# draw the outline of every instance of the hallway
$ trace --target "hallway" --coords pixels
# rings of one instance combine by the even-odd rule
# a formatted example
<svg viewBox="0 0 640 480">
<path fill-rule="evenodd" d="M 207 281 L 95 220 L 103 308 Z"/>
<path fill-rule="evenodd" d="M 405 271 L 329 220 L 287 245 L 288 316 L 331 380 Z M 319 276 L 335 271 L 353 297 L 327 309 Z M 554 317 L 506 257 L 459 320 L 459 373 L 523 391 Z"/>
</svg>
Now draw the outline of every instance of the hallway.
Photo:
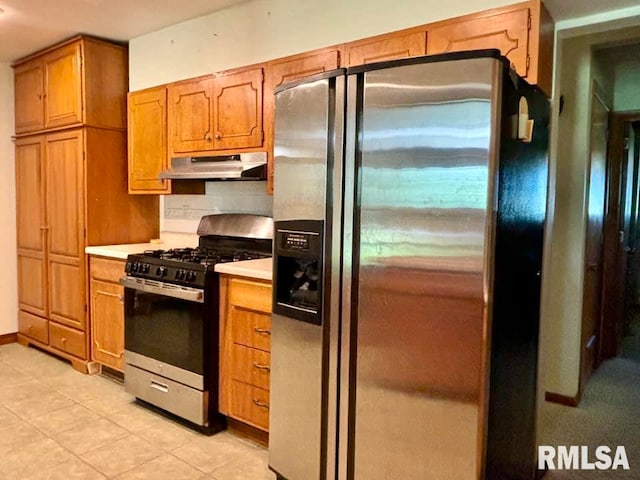
<svg viewBox="0 0 640 480">
<path fill-rule="evenodd" d="M 539 436 L 539 445 L 560 446 L 587 445 L 591 454 L 590 461 L 597 446 L 606 445 L 612 449 L 612 456 L 617 446 L 624 446 L 631 470 L 580 471 L 564 470 L 549 471 L 544 477 L 545 480 L 640 479 L 640 318 L 636 318 L 631 327 L 633 334 L 624 337 L 619 356 L 603 363 L 593 374 L 587 385 L 582 401 L 577 408 L 568 407 L 553 403 L 545 402 L 542 411 L 542 430 Z"/>
</svg>

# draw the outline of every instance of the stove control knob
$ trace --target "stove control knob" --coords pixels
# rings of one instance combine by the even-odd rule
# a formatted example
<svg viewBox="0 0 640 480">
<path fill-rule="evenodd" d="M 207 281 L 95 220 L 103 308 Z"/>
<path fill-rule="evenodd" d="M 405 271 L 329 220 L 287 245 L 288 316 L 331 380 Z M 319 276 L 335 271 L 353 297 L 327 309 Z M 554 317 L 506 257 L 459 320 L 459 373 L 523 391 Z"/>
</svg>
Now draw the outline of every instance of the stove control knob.
<svg viewBox="0 0 640 480">
<path fill-rule="evenodd" d="M 188 271 L 186 275 L 186 280 L 189 281 L 194 281 L 196 278 L 196 272 L 194 271 Z"/>
<path fill-rule="evenodd" d="M 140 264 L 138 262 L 134 262 L 131 266 L 131 272 L 138 272 Z"/>
<path fill-rule="evenodd" d="M 176 271 L 175 278 L 178 280 L 183 280 L 185 279 L 186 271 L 181 269 Z"/>
<path fill-rule="evenodd" d="M 156 275 L 159 276 L 165 276 L 167 275 L 167 271 L 166 267 L 161 266 L 156 269 Z"/>
<path fill-rule="evenodd" d="M 125 267 L 125 273 L 127 273 L 131 272 L 132 267 L 132 263 L 130 262 L 126 262 Z"/>
<path fill-rule="evenodd" d="M 142 264 L 142 272 L 145 273 L 149 273 L 150 271 L 150 265 L 148 264 Z"/>
</svg>

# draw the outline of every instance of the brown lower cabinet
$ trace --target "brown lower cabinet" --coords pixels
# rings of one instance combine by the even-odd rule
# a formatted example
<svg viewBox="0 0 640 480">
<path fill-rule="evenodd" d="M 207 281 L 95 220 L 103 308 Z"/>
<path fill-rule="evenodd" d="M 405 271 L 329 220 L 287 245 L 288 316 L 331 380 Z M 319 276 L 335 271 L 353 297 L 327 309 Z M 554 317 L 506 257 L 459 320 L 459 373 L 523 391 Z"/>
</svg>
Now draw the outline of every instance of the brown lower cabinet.
<svg viewBox="0 0 640 480">
<path fill-rule="evenodd" d="M 269 429 L 270 355 L 270 341 L 272 289 L 270 282 L 221 274 L 220 287 L 220 374 L 219 411 L 224 414 L 265 432 Z"/>
<path fill-rule="evenodd" d="M 32 344 L 69 360 L 77 370 L 87 371 L 90 348 L 87 289 L 88 285 L 87 261 L 84 249 L 88 245 L 146 242 L 158 234 L 158 198 L 151 196 L 133 196 L 127 194 L 126 131 L 81 127 L 51 133 L 21 137 L 15 140 L 19 323 L 18 340 L 24 344 Z"/>
<path fill-rule="evenodd" d="M 124 288 L 117 282 L 124 272 L 125 260 L 103 258 L 92 255 L 89 260 L 90 280 L 90 305 L 91 333 L 91 360 L 121 372 L 124 372 Z"/>
</svg>

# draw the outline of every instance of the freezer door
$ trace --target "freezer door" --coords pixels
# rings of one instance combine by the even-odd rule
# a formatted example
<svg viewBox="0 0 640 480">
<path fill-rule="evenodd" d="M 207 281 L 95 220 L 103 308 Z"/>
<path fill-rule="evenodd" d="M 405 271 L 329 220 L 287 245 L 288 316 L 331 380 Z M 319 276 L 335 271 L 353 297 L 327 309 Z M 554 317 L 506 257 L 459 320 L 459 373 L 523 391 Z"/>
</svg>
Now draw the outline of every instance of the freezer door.
<svg viewBox="0 0 640 480">
<path fill-rule="evenodd" d="M 335 459 L 335 438 L 337 383 L 337 334 L 339 286 L 339 273 L 340 251 L 340 208 L 332 205 L 340 205 L 342 160 L 342 127 L 344 104 L 344 75 L 336 76 L 337 72 L 276 93 L 274 219 L 277 230 L 274 263 L 274 311 L 272 316 L 269 463 L 270 468 L 282 478 L 293 480 L 333 478 Z M 295 283 L 296 274 L 303 273 L 299 280 L 311 283 L 307 288 Z M 320 280 L 322 285 L 310 285 Z"/>
<path fill-rule="evenodd" d="M 398 66 L 350 75 L 348 112 L 354 111 L 356 134 L 347 133 L 347 158 L 352 150 L 355 162 L 346 162 L 345 179 L 353 178 L 355 186 L 345 190 L 345 225 L 343 340 L 343 360 L 350 366 L 341 372 L 341 393 L 351 389 L 347 402 L 348 420 L 341 409 L 341 426 L 348 429 L 348 443 L 341 460 L 347 464 L 340 478 L 424 480 L 474 480 L 481 478 L 486 406 L 488 329 L 492 246 L 496 132 L 502 64 L 493 58 L 483 58 Z"/>
</svg>

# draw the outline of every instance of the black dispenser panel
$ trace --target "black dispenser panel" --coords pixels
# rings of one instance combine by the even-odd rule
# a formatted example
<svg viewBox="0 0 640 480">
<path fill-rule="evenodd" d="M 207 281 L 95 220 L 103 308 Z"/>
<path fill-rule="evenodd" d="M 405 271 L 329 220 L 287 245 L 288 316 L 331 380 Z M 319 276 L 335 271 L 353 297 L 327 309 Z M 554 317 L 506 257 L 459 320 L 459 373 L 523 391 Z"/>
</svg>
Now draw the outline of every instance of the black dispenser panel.
<svg viewBox="0 0 640 480">
<path fill-rule="evenodd" d="M 294 319 L 318 325 L 322 324 L 323 245 L 324 227 L 324 222 L 316 220 L 275 221 L 274 258 L 274 291 L 273 312 Z"/>
</svg>

